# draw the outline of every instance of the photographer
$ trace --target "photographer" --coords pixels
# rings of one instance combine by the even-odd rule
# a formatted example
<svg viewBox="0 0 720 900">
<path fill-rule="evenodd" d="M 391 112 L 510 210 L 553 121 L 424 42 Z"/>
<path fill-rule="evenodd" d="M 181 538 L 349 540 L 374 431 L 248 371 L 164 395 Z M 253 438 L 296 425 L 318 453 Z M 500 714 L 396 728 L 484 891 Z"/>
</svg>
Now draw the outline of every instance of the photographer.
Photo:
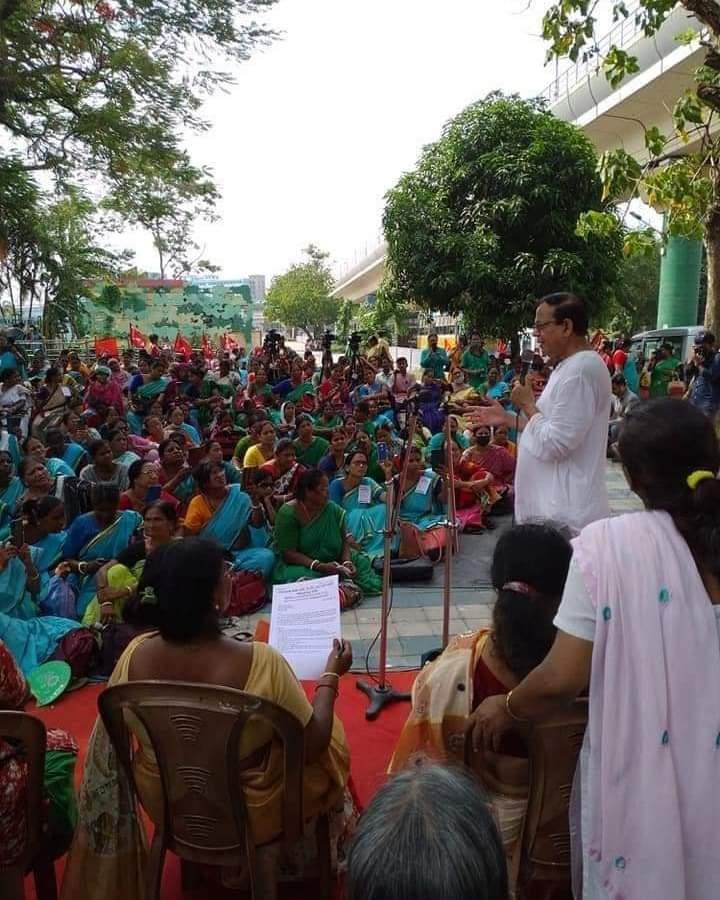
<svg viewBox="0 0 720 900">
<path fill-rule="evenodd" d="M 695 351 L 693 363 L 696 371 L 691 390 L 691 403 L 712 417 L 716 414 L 720 405 L 720 353 L 716 352 L 714 335 L 708 331 L 697 335 L 695 346 Z"/>
</svg>

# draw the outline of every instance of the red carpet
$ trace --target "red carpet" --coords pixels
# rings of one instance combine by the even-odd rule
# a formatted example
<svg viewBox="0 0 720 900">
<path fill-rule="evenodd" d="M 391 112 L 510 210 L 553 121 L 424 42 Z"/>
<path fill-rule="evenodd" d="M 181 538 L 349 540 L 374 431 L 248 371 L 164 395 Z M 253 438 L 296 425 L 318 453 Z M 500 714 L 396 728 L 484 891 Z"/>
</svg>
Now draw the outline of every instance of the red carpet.
<svg viewBox="0 0 720 900">
<path fill-rule="evenodd" d="M 351 751 L 351 774 L 356 796 L 361 805 L 365 806 L 385 780 L 385 771 L 397 738 L 409 710 L 409 703 L 396 703 L 386 708 L 374 722 L 369 722 L 364 718 L 368 699 L 354 686 L 358 676 L 348 674 L 341 679 L 339 697 L 336 704 L 336 712 L 343 722 Z M 83 764 L 89 738 L 97 713 L 97 697 L 104 685 L 91 685 L 65 695 L 58 703 L 47 708 L 38 709 L 29 705 L 27 711 L 40 717 L 48 727 L 62 728 L 74 735 L 81 749 L 76 772 L 78 784 L 82 776 Z M 174 900 L 207 897 L 208 887 L 184 896 L 180 887 L 180 868 L 177 860 L 169 854 L 165 868 L 162 893 L 163 900 Z M 409 690 L 414 680 L 416 672 L 393 673 L 392 684 L 397 690 Z M 303 900 L 311 895 L 313 888 L 309 884 L 307 889 L 297 888 L 280 892 L 284 900 Z M 210 892 L 218 899 L 244 896 L 238 893 L 219 891 L 213 886 Z M 31 879 L 26 879 L 26 893 L 28 900 L 35 900 L 34 886 Z M 61 881 L 63 860 L 58 862 L 58 885 Z M 312 698 L 312 685 L 305 684 L 306 691 Z"/>
</svg>

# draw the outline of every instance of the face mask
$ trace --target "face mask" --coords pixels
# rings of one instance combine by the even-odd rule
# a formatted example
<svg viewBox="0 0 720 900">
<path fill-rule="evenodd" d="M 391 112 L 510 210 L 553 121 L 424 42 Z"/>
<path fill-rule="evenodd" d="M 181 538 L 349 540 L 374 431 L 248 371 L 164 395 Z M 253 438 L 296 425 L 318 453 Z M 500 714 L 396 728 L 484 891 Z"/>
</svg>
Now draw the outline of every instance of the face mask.
<svg viewBox="0 0 720 900">
<path fill-rule="evenodd" d="M 478 435 L 476 438 L 476 444 L 483 447 L 489 445 L 490 441 L 490 435 Z"/>
</svg>

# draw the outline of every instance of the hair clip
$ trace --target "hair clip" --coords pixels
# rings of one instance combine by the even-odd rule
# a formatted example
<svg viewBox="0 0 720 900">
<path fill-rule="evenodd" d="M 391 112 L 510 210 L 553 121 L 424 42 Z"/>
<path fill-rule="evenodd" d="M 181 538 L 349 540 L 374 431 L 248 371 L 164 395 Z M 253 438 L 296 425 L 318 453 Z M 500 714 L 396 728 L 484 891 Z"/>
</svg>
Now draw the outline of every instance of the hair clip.
<svg viewBox="0 0 720 900">
<path fill-rule="evenodd" d="M 534 589 L 526 583 L 521 581 L 511 581 L 504 584 L 501 590 L 506 591 L 510 591 L 524 594 L 529 596 L 535 593 Z"/>
<path fill-rule="evenodd" d="M 158 601 L 157 594 L 152 586 L 146 586 L 143 591 L 140 599 L 141 605 L 157 605 Z"/>
</svg>

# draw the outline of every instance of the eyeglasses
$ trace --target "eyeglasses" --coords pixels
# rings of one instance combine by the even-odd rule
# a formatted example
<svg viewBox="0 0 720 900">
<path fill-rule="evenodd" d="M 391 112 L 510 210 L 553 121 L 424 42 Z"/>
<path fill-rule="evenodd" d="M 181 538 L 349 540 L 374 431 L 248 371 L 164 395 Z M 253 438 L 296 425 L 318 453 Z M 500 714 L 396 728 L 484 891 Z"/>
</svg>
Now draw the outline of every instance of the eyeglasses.
<svg viewBox="0 0 720 900">
<path fill-rule="evenodd" d="M 533 325 L 533 332 L 541 332 L 550 325 L 554 324 L 558 324 L 554 319 L 552 320 L 548 320 L 544 322 L 540 322 L 536 321 Z"/>
</svg>

